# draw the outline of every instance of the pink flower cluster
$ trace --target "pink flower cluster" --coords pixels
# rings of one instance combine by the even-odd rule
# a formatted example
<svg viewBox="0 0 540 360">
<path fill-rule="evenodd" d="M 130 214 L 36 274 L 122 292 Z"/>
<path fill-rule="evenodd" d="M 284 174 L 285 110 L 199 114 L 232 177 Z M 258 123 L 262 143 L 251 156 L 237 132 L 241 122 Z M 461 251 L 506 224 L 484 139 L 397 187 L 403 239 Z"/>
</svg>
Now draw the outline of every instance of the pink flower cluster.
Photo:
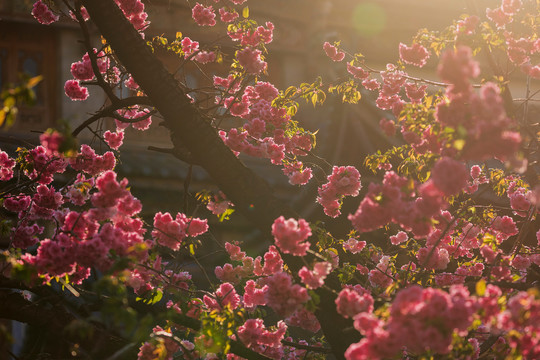
<svg viewBox="0 0 540 360">
<path fill-rule="evenodd" d="M 142 235 L 146 232 L 142 227 L 142 221 L 132 217 L 140 212 L 142 207 L 139 201 L 131 195 L 127 187 L 127 180 L 117 181 L 115 172 L 107 171 L 98 177 L 95 182 L 95 191 L 92 195 L 81 198 L 79 204 L 83 205 L 89 197 L 93 206 L 90 210 L 80 212 L 72 211 L 67 208 L 60 208 L 64 201 L 64 197 L 52 187 L 40 185 L 32 199 L 32 205 L 29 209 L 29 197 L 25 197 L 6 203 L 9 210 L 19 210 L 19 217 L 31 220 L 54 220 L 58 227 L 52 238 L 40 240 L 36 255 L 25 254 L 22 259 L 26 264 L 34 266 L 46 282 L 55 276 L 68 276 L 73 283 L 79 283 L 90 275 L 90 267 L 106 270 L 112 263 L 109 253 L 112 249 L 117 256 L 135 255 L 140 261 L 146 256 L 145 251 L 135 245 L 144 242 Z M 17 240 L 15 245 L 24 247 L 33 245 L 38 242 L 35 236 L 42 232 L 42 228 L 22 221 L 14 231 Z M 79 181 L 85 181 L 88 187 L 93 187 L 93 182 L 80 178 Z"/>
<path fill-rule="evenodd" d="M 67 162 L 62 158 L 51 155 L 43 146 L 37 146 L 37 147 L 29 151 L 25 159 L 30 166 L 25 169 L 25 175 L 29 177 L 30 179 L 35 180 L 40 184 L 48 184 L 52 182 L 54 174 L 64 172 L 67 166 Z"/>
<path fill-rule="evenodd" d="M 299 270 L 298 274 L 304 284 L 306 284 L 308 288 L 315 289 L 321 287 L 324 283 L 324 281 L 332 269 L 332 265 L 328 262 L 318 262 L 313 265 L 313 270 L 309 270 L 308 268 L 304 266 Z"/>
<path fill-rule="evenodd" d="M 354 254 L 360 253 L 365 247 L 366 245 L 366 241 L 359 241 L 353 238 L 349 238 L 343 245 L 344 250 L 348 251 Z"/>
<path fill-rule="evenodd" d="M 359 171 L 353 166 L 333 166 L 332 174 L 327 177 L 328 182 L 318 189 L 318 193 L 317 202 L 323 206 L 325 214 L 331 217 L 336 217 L 341 214 L 340 210 L 343 198 L 346 196 L 357 196 L 361 187 Z"/>
<path fill-rule="evenodd" d="M 305 242 L 312 233 L 308 223 L 303 219 L 296 220 L 292 218 L 287 220 L 282 216 L 275 220 L 272 226 L 272 233 L 276 244 L 283 252 L 298 256 L 305 256 L 310 246 L 310 242 Z"/>
<path fill-rule="evenodd" d="M 285 334 L 287 330 L 287 325 L 282 321 L 278 322 L 276 330 L 272 331 L 267 330 L 262 319 L 248 319 L 243 325 L 238 328 L 238 337 L 246 346 L 251 347 L 258 345 L 262 345 L 272 347 L 280 347 Z"/>
<path fill-rule="evenodd" d="M 302 309 L 297 310 L 294 314 L 285 319 L 286 323 L 290 326 L 294 326 L 299 327 L 314 333 L 318 332 L 322 328 L 317 318 L 313 313 L 309 311 L 304 308 L 300 308 Z"/>
<path fill-rule="evenodd" d="M 312 176 L 312 170 L 304 167 L 301 161 L 294 159 L 298 156 L 305 156 L 312 149 L 312 136 L 302 129 L 298 129 L 294 132 L 286 130 L 290 119 L 284 108 L 272 106 L 272 102 L 279 94 L 278 90 L 271 84 L 266 82 L 259 82 L 252 86 L 247 86 L 242 96 L 237 95 L 216 100 L 229 109 L 231 114 L 247 121 L 242 128 L 232 128 L 227 134 L 224 130 L 219 133 L 224 142 L 237 154 L 241 152 L 251 156 L 269 158 L 273 164 L 283 164 L 283 170 L 293 184 L 305 184 Z M 239 88 L 239 84 L 233 76 L 226 78 L 214 77 L 214 84 L 225 89 L 227 94 L 231 94 Z M 284 160 L 287 155 L 290 159 Z"/>
<path fill-rule="evenodd" d="M 271 307 L 278 315 L 285 318 L 291 315 L 302 307 L 302 305 L 310 299 L 307 289 L 297 284 L 293 284 L 291 276 L 284 272 L 280 272 L 263 279 L 262 283 L 268 287 L 264 295 L 265 300 L 267 305 Z"/>
<path fill-rule="evenodd" d="M 228 34 L 230 38 L 234 41 L 239 41 L 242 47 L 256 47 L 263 44 L 269 44 L 273 39 L 273 35 L 274 25 L 270 22 L 266 22 L 265 26 L 259 26 L 254 29 L 248 29 L 238 28 L 234 31 L 229 31 Z"/>
<path fill-rule="evenodd" d="M 448 100 L 437 105 L 435 116 L 441 124 L 455 128 L 461 126 L 467 130 L 466 144 L 461 153 L 461 158 L 482 160 L 494 157 L 504 159 L 514 156 L 521 142 L 520 134 L 511 130 L 515 126 L 513 121 L 507 116 L 499 89 L 494 83 L 487 83 L 482 86 L 479 94 L 473 91 L 470 79 L 477 76 L 479 72 L 478 64 L 472 59 L 471 50 L 466 47 L 460 47 L 455 51 L 448 51 L 444 53 L 439 69 L 439 75 L 445 80 L 452 84 L 447 88 L 446 93 Z"/>
<path fill-rule="evenodd" d="M 399 52 L 401 60 L 406 63 L 419 67 L 423 67 L 427 62 L 430 55 L 428 50 L 423 46 L 417 43 L 415 43 L 410 47 L 400 42 L 399 47 Z"/>
<path fill-rule="evenodd" d="M 200 26 L 213 26 L 217 24 L 215 19 L 216 15 L 212 7 L 212 6 L 205 7 L 199 3 L 196 3 L 192 10 L 192 16 L 196 23 Z"/>
<path fill-rule="evenodd" d="M 345 53 L 342 51 L 338 50 L 338 48 L 328 42 L 323 43 L 323 48 L 327 56 L 331 59 L 336 62 L 338 62 L 342 61 L 345 57 Z"/>
<path fill-rule="evenodd" d="M 462 191 L 466 186 L 469 175 L 467 168 L 463 163 L 448 157 L 441 157 L 435 164 L 432 170 L 431 180 L 436 188 L 437 188 L 446 196 L 450 196 L 455 195 Z"/>
<path fill-rule="evenodd" d="M 302 161 L 296 161 L 296 162 L 284 164 L 283 171 L 288 177 L 290 185 L 303 185 L 307 184 L 312 177 L 312 172 L 311 168 L 304 168 Z"/>
<path fill-rule="evenodd" d="M 469 294 L 466 288 L 458 286 L 451 287 L 449 294 L 441 290 L 430 288 L 423 289 L 419 286 L 412 286 L 399 292 L 394 300 L 390 309 L 390 318 L 386 323 L 369 313 L 363 312 L 355 317 L 354 327 L 365 337 L 358 343 L 352 344 L 345 353 L 346 360 L 354 360 L 392 358 L 398 355 L 404 348 L 407 353 L 420 354 L 430 349 L 434 354 L 446 354 L 450 351 L 453 333 L 466 334 L 468 326 L 472 323 L 472 316 L 476 309 L 476 303 L 469 299 Z"/>
<path fill-rule="evenodd" d="M 117 150 L 123 143 L 124 136 L 124 132 L 122 131 L 112 132 L 108 130 L 102 135 L 107 143 L 111 149 L 113 149 Z"/>
<path fill-rule="evenodd" d="M 79 171 L 83 171 L 93 176 L 101 173 L 108 170 L 112 170 L 116 164 L 116 160 L 112 152 L 107 152 L 103 155 L 97 155 L 93 149 L 89 145 L 83 144 L 78 155 L 73 158 L 69 158 L 69 163 L 73 169 Z"/>
<path fill-rule="evenodd" d="M 267 66 L 266 62 L 262 60 L 261 56 L 262 54 L 261 50 L 256 49 L 251 47 L 247 47 L 243 49 L 236 52 L 236 57 L 240 65 L 245 69 L 246 73 L 251 74 L 258 74 L 266 70 Z"/>
<path fill-rule="evenodd" d="M 223 283 L 216 291 L 213 298 L 207 295 L 204 295 L 203 300 L 204 303 L 208 309 L 222 310 L 223 308 L 227 307 L 232 310 L 236 309 L 240 305 L 241 301 L 240 297 L 237 293 L 233 285 L 229 283 Z"/>
<path fill-rule="evenodd" d="M 140 0 L 115 0 L 115 3 L 119 6 L 123 13 L 136 29 L 140 31 L 144 30 L 149 24 L 148 20 L 147 22 L 148 15 L 145 11 L 144 3 Z"/>
<path fill-rule="evenodd" d="M 501 6 L 497 8 L 493 9 L 486 9 L 486 15 L 489 19 L 495 23 L 498 28 L 502 28 L 513 21 L 513 17 L 520 9 L 522 5 L 521 0 L 503 0 Z"/>
<path fill-rule="evenodd" d="M 220 191 L 219 193 L 215 195 L 214 194 L 213 199 L 209 200 L 207 205 L 207 209 L 211 211 L 212 213 L 213 214 L 218 216 L 224 213 L 228 209 L 234 205 L 231 202 L 227 200 L 224 194 Z"/>
<path fill-rule="evenodd" d="M 85 81 L 91 80 L 94 78 L 94 74 L 91 62 L 90 57 L 87 52 L 83 57 L 81 61 L 72 63 L 71 68 L 71 73 L 76 80 Z M 97 55 L 97 65 L 100 73 L 103 74 L 106 72 L 109 67 L 110 63 L 108 58 L 102 50 Z M 94 53 L 98 52 L 94 48 Z"/>
<path fill-rule="evenodd" d="M 88 88 L 80 85 L 80 82 L 77 80 L 67 80 L 64 87 L 65 93 L 71 100 L 76 101 L 83 101 L 87 99 L 89 95 Z"/>
<path fill-rule="evenodd" d="M 436 216 L 447 204 L 440 190 L 431 183 L 422 185 L 419 190 L 419 197 L 407 187 L 408 183 L 407 179 L 399 176 L 392 171 L 385 173 L 383 184 L 371 183 L 367 193 L 356 212 L 348 217 L 355 229 L 361 232 L 368 232 L 379 228 L 391 222 L 398 223 L 406 231 L 412 231 L 416 237 L 426 237 L 432 230 L 430 218 Z"/>
<path fill-rule="evenodd" d="M 170 248 L 173 250 L 178 250 L 182 244 L 182 243 L 188 236 L 195 237 L 204 233 L 208 230 L 207 220 L 202 220 L 198 218 L 189 218 L 185 215 L 181 213 L 178 213 L 175 219 L 168 213 L 164 213 L 158 212 L 154 218 L 154 230 L 152 231 L 152 235 L 155 241 L 159 244 Z"/>
<path fill-rule="evenodd" d="M 53 13 L 49 8 L 42 0 L 38 0 L 33 4 L 32 14 L 40 24 L 48 25 L 59 20 L 59 16 Z"/>
<path fill-rule="evenodd" d="M 10 158 L 8 154 L 0 149 L 0 181 L 6 181 L 10 180 L 13 176 L 14 173 L 13 168 L 14 168 L 16 164 L 14 159 Z"/>
<path fill-rule="evenodd" d="M 361 313 L 371 313 L 373 309 L 374 300 L 368 290 L 359 285 L 352 287 L 347 287 L 342 290 L 341 291 L 335 301 L 337 308 L 337 312 L 346 318 L 352 318 Z"/>
</svg>

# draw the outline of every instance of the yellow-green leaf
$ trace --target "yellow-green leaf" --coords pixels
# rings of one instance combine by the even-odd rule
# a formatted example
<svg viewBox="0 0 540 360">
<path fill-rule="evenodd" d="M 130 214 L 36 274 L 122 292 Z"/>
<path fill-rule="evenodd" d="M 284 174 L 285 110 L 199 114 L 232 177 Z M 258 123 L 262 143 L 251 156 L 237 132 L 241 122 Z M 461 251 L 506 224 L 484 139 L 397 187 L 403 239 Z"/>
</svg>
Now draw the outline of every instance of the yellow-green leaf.
<svg viewBox="0 0 540 360">
<path fill-rule="evenodd" d="M 486 282 L 483 278 L 476 283 L 476 294 L 479 296 L 484 296 L 486 289 Z"/>
<path fill-rule="evenodd" d="M 38 75 L 38 76 L 33 77 L 28 80 L 27 85 L 28 88 L 32 88 L 36 86 L 38 83 L 42 81 L 43 77 L 42 75 Z"/>
<path fill-rule="evenodd" d="M 455 149 L 459 151 L 463 149 L 465 145 L 465 140 L 461 139 L 457 139 L 459 140 L 455 140 L 453 145 Z"/>
</svg>

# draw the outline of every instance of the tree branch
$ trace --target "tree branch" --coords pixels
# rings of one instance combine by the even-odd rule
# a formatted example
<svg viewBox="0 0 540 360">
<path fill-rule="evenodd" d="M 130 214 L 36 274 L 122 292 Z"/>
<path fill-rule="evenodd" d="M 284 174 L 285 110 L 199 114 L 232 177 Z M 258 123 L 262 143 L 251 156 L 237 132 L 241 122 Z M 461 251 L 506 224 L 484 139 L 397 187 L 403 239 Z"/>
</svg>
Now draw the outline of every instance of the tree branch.
<svg viewBox="0 0 540 360">
<path fill-rule="evenodd" d="M 112 0 L 82 0 L 95 24 L 111 46 L 116 56 L 151 100 L 154 106 L 164 118 L 164 126 L 169 129 L 172 142 L 175 148 L 186 148 L 209 174 L 238 210 L 255 226 L 268 235 L 274 220 L 280 216 L 289 217 L 299 217 L 294 211 L 276 198 L 266 181 L 244 165 L 223 142 L 215 130 L 200 114 L 173 77 L 155 56 L 140 35 L 133 27 Z M 343 359 L 343 354 L 352 342 L 358 341 L 359 335 L 356 331 L 344 334 L 336 329 L 352 328 L 352 322 L 343 318 L 337 313 L 334 301 L 336 295 L 325 289 L 319 289 L 318 293 L 321 298 L 320 308 L 316 314 L 328 341 L 336 358 Z M 284 255 L 284 260 L 294 275 L 303 265 L 302 258 Z M 333 288 L 340 289 L 338 278 L 329 277 L 327 281 Z"/>
</svg>

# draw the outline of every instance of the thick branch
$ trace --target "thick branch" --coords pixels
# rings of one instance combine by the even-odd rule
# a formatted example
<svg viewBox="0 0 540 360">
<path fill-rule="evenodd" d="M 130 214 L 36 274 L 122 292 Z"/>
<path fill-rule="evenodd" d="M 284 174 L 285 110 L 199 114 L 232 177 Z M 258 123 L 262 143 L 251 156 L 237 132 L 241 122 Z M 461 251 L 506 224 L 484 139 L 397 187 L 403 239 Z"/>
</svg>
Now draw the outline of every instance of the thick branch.
<svg viewBox="0 0 540 360">
<path fill-rule="evenodd" d="M 213 127 L 201 117 L 197 109 L 179 86 L 173 77 L 155 56 L 140 35 L 127 20 L 112 0 L 82 0 L 94 22 L 113 49 L 115 54 L 164 118 L 164 124 L 170 131 L 172 141 L 175 148 L 187 148 L 195 159 L 209 174 L 238 210 L 246 216 L 252 224 L 268 234 L 275 219 L 282 215 L 286 217 L 298 217 L 293 210 L 275 198 L 269 186 L 263 179 L 248 168 L 244 166 L 220 138 Z M 334 303 L 335 295 L 328 291 L 321 291 L 321 308 L 317 315 L 326 336 L 336 357 L 342 359 L 345 351 L 351 343 L 357 339 L 357 335 L 351 334 L 344 335 L 340 330 L 352 325 L 337 314 Z M 303 264 L 300 258 L 288 256 L 284 258 L 291 270 L 296 273 Z"/>
<path fill-rule="evenodd" d="M 0 292 L 0 319 L 7 319 L 19 321 L 37 327 L 45 329 L 44 334 L 53 334 L 56 339 L 61 339 L 73 343 L 78 344 L 90 353 L 102 356 L 104 352 L 110 352 L 121 348 L 127 344 L 126 340 L 110 334 L 99 328 L 88 323 L 92 327 L 91 336 L 85 335 L 81 336 L 77 331 L 66 331 L 68 326 L 77 319 L 74 315 L 66 311 L 63 307 L 57 306 L 52 307 L 48 306 L 44 303 L 32 302 L 25 299 L 20 293 L 12 292 Z M 131 358 L 136 356 L 136 349 L 130 353 Z"/>
</svg>

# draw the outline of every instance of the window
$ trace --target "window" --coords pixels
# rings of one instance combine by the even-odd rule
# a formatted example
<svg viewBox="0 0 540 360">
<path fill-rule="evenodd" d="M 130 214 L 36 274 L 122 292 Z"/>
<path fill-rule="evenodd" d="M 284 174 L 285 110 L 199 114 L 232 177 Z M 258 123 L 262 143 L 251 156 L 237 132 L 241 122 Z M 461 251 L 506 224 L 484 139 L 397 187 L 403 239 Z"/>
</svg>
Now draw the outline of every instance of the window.
<svg viewBox="0 0 540 360">
<path fill-rule="evenodd" d="M 11 84 L 20 83 L 22 75 L 31 76 L 43 75 L 43 81 L 34 88 L 36 95 L 36 103 L 32 106 L 20 106 L 18 115 L 12 130 L 16 131 L 43 130 L 50 126 L 54 123 L 56 114 L 56 103 L 54 96 L 57 75 L 55 58 L 56 50 L 56 44 L 54 30 L 43 26 L 11 22 L 0 22 L 0 87 L 4 88 Z"/>
</svg>

